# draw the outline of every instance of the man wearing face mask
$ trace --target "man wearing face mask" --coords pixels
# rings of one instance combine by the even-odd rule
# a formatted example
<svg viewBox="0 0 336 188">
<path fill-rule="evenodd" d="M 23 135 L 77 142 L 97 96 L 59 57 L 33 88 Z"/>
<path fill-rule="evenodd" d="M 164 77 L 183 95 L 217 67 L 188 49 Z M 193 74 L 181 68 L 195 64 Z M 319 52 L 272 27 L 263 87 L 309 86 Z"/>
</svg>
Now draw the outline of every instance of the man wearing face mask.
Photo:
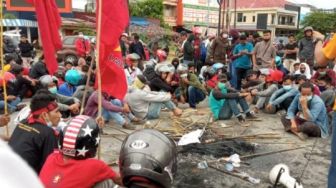
<svg viewBox="0 0 336 188">
<path fill-rule="evenodd" d="M 224 74 L 220 74 L 218 77 L 218 82 L 216 87 L 212 90 L 209 96 L 209 106 L 212 112 L 215 119 L 218 120 L 224 120 L 231 119 L 232 115 L 236 117 L 241 125 L 245 125 L 245 119 L 256 119 L 257 117 L 251 113 L 248 105 L 244 97 L 248 97 L 248 93 L 240 93 L 229 87 L 227 87 L 227 76 Z M 238 105 L 240 105 L 246 117 L 244 117 L 241 113 Z"/>
<path fill-rule="evenodd" d="M 39 90 L 33 97 L 30 104 L 31 112 L 29 117 L 18 124 L 13 133 L 9 141 L 9 146 L 20 156 L 34 169 L 36 173 L 39 173 L 48 155 L 52 153 L 57 147 L 57 133 L 54 128 L 57 126 L 60 121 L 61 117 L 58 106 L 53 95 L 49 91 L 45 90 Z"/>
<path fill-rule="evenodd" d="M 227 31 L 224 31 L 220 33 L 220 34 L 212 43 L 210 47 L 209 57 L 210 59 L 211 65 L 215 63 L 220 63 L 225 64 L 226 62 L 226 56 L 229 50 L 229 43 L 228 38 L 229 36 Z"/>
<path fill-rule="evenodd" d="M 327 68 L 327 66 L 318 65 L 317 68 L 317 70 L 311 79 L 314 83 L 317 83 L 317 79 L 320 77 L 325 76 L 329 77 L 331 80 L 332 86 L 336 87 L 336 73 L 331 69 Z"/>
<path fill-rule="evenodd" d="M 283 87 L 280 89 L 273 93 L 266 108 L 265 112 L 268 113 L 273 114 L 282 109 L 287 111 L 287 110 L 294 98 L 299 92 L 297 88 L 296 87 L 295 88 L 293 83 L 294 79 L 292 76 L 288 75 L 283 78 Z"/>
<path fill-rule="evenodd" d="M 317 80 L 317 84 L 321 93 L 321 98 L 324 102 L 328 113 L 332 111 L 335 101 L 335 96 L 336 94 L 335 89 L 331 82 L 332 82 L 330 77 L 326 76 L 320 76 Z"/>
<path fill-rule="evenodd" d="M 70 113 L 71 112 L 73 114 L 78 114 L 79 112 L 80 104 L 80 100 L 74 97 L 70 97 L 62 95 L 57 93 L 58 88 L 57 87 L 57 79 L 54 77 L 49 76 L 51 75 L 46 75 L 40 78 L 40 82 L 43 88 L 48 89 L 51 94 L 55 97 L 58 104 L 58 107 L 60 111 L 64 116 L 68 116 Z"/>
<path fill-rule="evenodd" d="M 325 105 L 323 101 L 320 97 L 313 94 L 314 86 L 309 82 L 304 82 L 299 88 L 300 93 L 294 99 L 287 111 L 287 115 L 282 116 L 281 120 L 286 132 L 292 132 L 297 135 L 304 139 L 308 136 L 311 137 L 320 137 L 324 138 L 328 137 L 329 133 L 329 126 L 327 112 Z"/>
<path fill-rule="evenodd" d="M 276 68 L 275 62 L 276 52 L 276 48 L 272 45 L 271 36 L 271 32 L 270 30 L 267 30 L 263 31 L 263 41 L 256 44 L 254 50 L 252 57 L 253 65 L 253 69 L 255 70 L 259 70 L 263 68 L 274 69 Z"/>
</svg>

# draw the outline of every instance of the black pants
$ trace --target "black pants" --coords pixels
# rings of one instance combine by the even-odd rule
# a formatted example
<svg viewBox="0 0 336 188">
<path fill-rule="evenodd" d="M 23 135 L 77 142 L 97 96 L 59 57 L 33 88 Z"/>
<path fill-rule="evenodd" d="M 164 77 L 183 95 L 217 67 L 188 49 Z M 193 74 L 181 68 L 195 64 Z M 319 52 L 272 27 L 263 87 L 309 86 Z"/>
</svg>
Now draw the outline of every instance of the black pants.
<svg viewBox="0 0 336 188">
<path fill-rule="evenodd" d="M 321 131 L 318 125 L 317 125 L 312 122 L 304 120 L 300 118 L 296 117 L 296 121 L 298 128 L 299 132 L 300 132 L 304 133 L 310 137 L 321 137 Z M 281 121 L 285 129 L 285 131 L 289 132 L 291 129 L 291 121 L 288 119 L 286 119 L 286 115 L 285 115 L 281 117 Z"/>
<path fill-rule="evenodd" d="M 237 85 L 237 88 L 235 89 L 240 90 L 241 88 L 241 86 L 242 80 L 246 78 L 247 71 L 250 69 L 236 68 Z"/>
<path fill-rule="evenodd" d="M 292 102 L 294 98 L 295 97 L 288 97 L 290 98 L 286 98 L 281 104 L 280 102 L 280 109 L 286 110 L 287 111 Z"/>
</svg>

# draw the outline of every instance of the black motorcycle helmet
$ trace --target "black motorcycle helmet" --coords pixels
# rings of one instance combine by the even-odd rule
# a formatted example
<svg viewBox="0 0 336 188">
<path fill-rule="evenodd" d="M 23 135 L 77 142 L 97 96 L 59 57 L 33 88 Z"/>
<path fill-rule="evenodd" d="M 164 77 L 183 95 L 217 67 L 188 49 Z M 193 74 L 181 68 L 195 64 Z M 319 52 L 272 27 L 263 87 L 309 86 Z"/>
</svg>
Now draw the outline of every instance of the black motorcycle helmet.
<svg viewBox="0 0 336 188">
<path fill-rule="evenodd" d="M 177 161 L 176 157 L 177 155 L 175 142 L 162 133 L 156 130 L 150 129 L 144 129 L 132 133 L 125 139 L 122 145 L 119 159 L 119 163 L 120 173 L 122 178 L 123 184 L 127 187 L 134 187 L 138 181 L 139 182 L 146 183 L 146 181 L 156 185 L 159 187 L 167 188 L 171 187 L 173 180 L 177 167 Z M 142 182 L 141 179 L 147 180 Z"/>
<path fill-rule="evenodd" d="M 59 138 L 59 149 L 62 151 L 63 155 L 79 160 L 84 159 L 91 158 L 95 157 L 100 140 L 99 133 L 99 128 L 95 120 L 88 116 L 83 115 L 79 115 L 70 120 L 67 125 L 60 133 Z"/>
</svg>

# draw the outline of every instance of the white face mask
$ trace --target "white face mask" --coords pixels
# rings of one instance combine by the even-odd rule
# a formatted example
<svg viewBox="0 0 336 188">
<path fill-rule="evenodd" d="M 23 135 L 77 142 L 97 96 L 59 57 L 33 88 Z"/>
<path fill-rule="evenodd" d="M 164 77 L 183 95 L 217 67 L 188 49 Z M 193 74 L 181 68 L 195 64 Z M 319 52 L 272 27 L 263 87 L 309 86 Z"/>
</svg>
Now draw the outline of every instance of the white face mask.
<svg viewBox="0 0 336 188">
<path fill-rule="evenodd" d="M 307 100 L 310 101 L 311 100 L 313 96 L 311 95 L 309 96 L 307 96 Z"/>
</svg>

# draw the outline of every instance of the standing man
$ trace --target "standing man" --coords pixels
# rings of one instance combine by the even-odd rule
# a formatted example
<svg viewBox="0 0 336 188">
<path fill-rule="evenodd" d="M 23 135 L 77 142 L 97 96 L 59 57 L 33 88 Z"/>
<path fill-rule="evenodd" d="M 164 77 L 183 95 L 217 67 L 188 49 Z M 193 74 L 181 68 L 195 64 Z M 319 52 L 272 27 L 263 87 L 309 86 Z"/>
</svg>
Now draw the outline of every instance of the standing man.
<svg viewBox="0 0 336 188">
<path fill-rule="evenodd" d="M 141 60 L 145 60 L 145 53 L 144 48 L 141 42 L 140 43 L 140 38 L 138 34 L 136 33 L 134 33 L 133 36 L 133 41 L 130 45 L 129 48 L 129 52 L 130 54 L 134 53 L 138 54 L 141 58 Z"/>
<path fill-rule="evenodd" d="M 227 31 L 223 31 L 212 43 L 210 49 L 210 61 L 212 64 L 217 63 L 227 64 L 226 63 L 226 56 L 229 49 L 229 43 L 228 38 L 229 36 Z"/>
<path fill-rule="evenodd" d="M 327 65 L 329 60 L 333 60 L 336 59 L 336 35 L 333 36 L 333 37 L 328 43 L 324 49 L 323 46 L 323 42 L 324 36 L 318 32 L 314 32 L 314 38 L 317 42 L 316 41 L 315 54 L 317 63 L 321 66 L 325 66 Z M 336 187 L 336 134 L 334 130 L 332 134 L 331 153 L 332 156 L 328 179 L 328 188 L 332 188 Z M 332 129 L 335 130 L 336 122 L 336 106 L 334 102 L 333 114 L 332 123 Z"/>
<path fill-rule="evenodd" d="M 276 67 L 275 65 L 276 49 L 272 44 L 271 39 L 271 32 L 270 30 L 266 30 L 264 31 L 263 32 L 263 41 L 260 42 L 255 45 L 254 51 L 252 56 L 253 64 L 253 69 L 258 70 L 263 69 L 261 68 L 271 69 L 275 69 Z"/>
<path fill-rule="evenodd" d="M 313 40 L 313 28 L 311 27 L 307 27 L 305 28 L 304 29 L 304 38 L 303 38 L 300 40 L 298 45 L 299 49 L 299 58 L 301 63 L 307 63 L 310 67 L 311 72 L 313 70 L 314 62 L 314 56 L 315 42 L 317 42 Z"/>
<path fill-rule="evenodd" d="M 83 57 L 84 59 L 88 54 L 89 56 L 91 48 L 90 44 L 90 41 L 85 39 L 85 38 L 82 32 L 79 32 L 78 38 L 76 39 L 75 43 L 77 54 L 79 57 Z"/>
<path fill-rule="evenodd" d="M 21 35 L 21 39 L 19 45 L 18 45 L 20 49 L 21 53 L 22 62 L 23 64 L 21 65 L 25 68 L 29 68 L 31 67 L 30 62 L 32 61 L 32 57 L 33 47 L 29 42 L 27 39 L 26 35 Z"/>
<path fill-rule="evenodd" d="M 298 47 L 293 34 L 290 34 L 288 37 L 288 42 L 285 47 L 285 52 L 283 58 L 285 59 L 284 62 L 284 67 L 289 71 L 292 64 L 296 61 L 297 57 Z"/>
<path fill-rule="evenodd" d="M 125 59 L 127 54 L 128 48 L 128 41 L 127 37 L 128 39 L 128 35 L 127 33 L 123 33 L 120 39 L 120 46 L 123 58 Z"/>
<path fill-rule="evenodd" d="M 237 90 L 240 90 L 241 88 L 241 83 L 243 79 L 245 79 L 247 72 L 252 68 L 251 57 L 253 50 L 253 46 L 252 44 L 247 42 L 247 38 L 245 35 L 241 35 L 240 38 L 240 43 L 234 47 L 233 54 L 234 55 L 236 71 L 237 79 Z"/>
</svg>

